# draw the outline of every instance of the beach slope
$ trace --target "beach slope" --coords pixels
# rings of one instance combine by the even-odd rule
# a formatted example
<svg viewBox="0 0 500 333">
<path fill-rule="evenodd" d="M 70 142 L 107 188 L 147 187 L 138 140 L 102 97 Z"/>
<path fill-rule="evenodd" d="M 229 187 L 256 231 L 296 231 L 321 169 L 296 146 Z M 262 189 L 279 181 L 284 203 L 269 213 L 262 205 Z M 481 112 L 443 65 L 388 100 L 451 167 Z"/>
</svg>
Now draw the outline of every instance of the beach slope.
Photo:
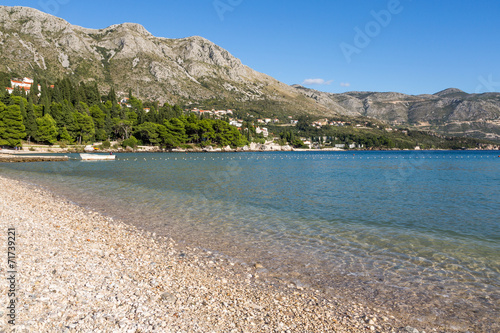
<svg viewBox="0 0 500 333">
<path fill-rule="evenodd" d="M 73 204 L 35 186 L 0 177 L 0 230 L 2 234 L 0 248 L 2 255 L 0 293 L 0 327 L 6 331 L 29 332 L 91 331 L 144 332 L 353 332 L 367 331 L 390 332 L 408 331 L 403 325 L 384 313 L 368 310 L 362 306 L 345 301 L 322 299 L 320 291 L 281 287 L 260 282 L 258 278 L 259 265 L 236 269 L 237 264 L 226 258 L 196 249 L 180 249 L 173 240 L 160 238 Z M 12 268 L 7 266 L 7 256 L 12 249 L 16 260 L 14 287 L 15 297 L 10 297 L 8 277 Z M 15 231 L 15 247 L 7 251 L 8 228 Z M 9 324 L 11 310 L 7 308 L 13 298 L 15 306 L 15 325 Z"/>
</svg>

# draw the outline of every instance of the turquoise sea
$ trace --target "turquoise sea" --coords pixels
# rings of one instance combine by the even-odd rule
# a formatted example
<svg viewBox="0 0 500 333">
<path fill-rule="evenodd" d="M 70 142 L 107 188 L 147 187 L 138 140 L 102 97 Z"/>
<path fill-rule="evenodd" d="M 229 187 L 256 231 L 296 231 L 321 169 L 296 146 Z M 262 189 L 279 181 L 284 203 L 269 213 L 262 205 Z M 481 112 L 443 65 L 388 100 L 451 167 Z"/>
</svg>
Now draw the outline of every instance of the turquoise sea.
<svg viewBox="0 0 500 333">
<path fill-rule="evenodd" d="M 387 152 L 316 152 L 119 154 L 116 161 L 78 161 L 46 163 L 0 163 L 0 174 L 40 185 L 77 203 L 163 235 L 167 235 L 187 245 L 201 247 L 232 258 L 244 264 L 261 263 L 264 267 L 260 274 L 271 283 L 280 280 L 295 286 L 316 288 L 327 297 L 334 296 L 371 304 L 424 321 L 441 322 L 452 329 L 465 330 L 473 324 L 485 331 L 500 329 L 500 151 L 391 151 Z"/>
</svg>

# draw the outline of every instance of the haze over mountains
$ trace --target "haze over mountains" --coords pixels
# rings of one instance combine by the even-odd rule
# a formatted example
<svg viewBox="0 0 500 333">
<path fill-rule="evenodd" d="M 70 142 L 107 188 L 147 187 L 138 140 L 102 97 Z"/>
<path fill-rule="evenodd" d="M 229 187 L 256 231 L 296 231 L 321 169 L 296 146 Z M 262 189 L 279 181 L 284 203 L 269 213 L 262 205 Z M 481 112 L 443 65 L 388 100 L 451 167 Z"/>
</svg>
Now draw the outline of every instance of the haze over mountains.
<svg viewBox="0 0 500 333">
<path fill-rule="evenodd" d="M 125 23 L 97 30 L 72 25 L 64 20 L 27 7 L 14 7 L 0 6 L 0 71 L 16 73 L 23 76 L 40 76 L 51 82 L 69 75 L 76 81 L 96 81 L 103 92 L 112 86 L 126 94 L 130 88 L 137 97 L 163 102 L 187 104 L 215 100 L 232 105 L 244 105 L 263 115 L 289 115 L 310 114 L 316 117 L 329 117 L 340 115 L 372 117 L 389 123 L 421 128 L 454 135 L 463 135 L 500 140 L 500 93 L 468 94 L 457 89 L 448 89 L 433 95 L 422 95 L 414 96 L 397 93 L 355 92 L 336 94 L 321 92 L 296 85 L 290 86 L 246 66 L 226 50 L 199 36 L 176 39 L 155 37 L 139 24 Z"/>
</svg>

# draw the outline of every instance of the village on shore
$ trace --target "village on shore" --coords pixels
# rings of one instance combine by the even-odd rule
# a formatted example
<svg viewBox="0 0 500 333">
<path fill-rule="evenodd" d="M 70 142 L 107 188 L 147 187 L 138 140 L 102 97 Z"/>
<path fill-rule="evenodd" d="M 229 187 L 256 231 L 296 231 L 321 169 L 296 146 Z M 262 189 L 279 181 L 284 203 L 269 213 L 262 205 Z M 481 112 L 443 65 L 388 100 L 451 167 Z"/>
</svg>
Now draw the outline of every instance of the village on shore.
<svg viewBox="0 0 500 333">
<path fill-rule="evenodd" d="M 124 92 L 117 94 L 112 89 L 107 96 L 101 96 L 97 86 L 74 86 L 67 78 L 53 85 L 39 84 L 37 80 L 25 77 L 21 79 L 10 79 L 10 86 L 3 93 L 0 114 L 5 113 L 11 121 L 11 130 L 0 135 L 0 152 L 7 153 L 62 153 L 98 151 L 105 152 L 220 152 L 275 151 L 412 150 L 445 149 L 477 149 L 488 150 L 500 148 L 494 142 L 469 138 L 448 137 L 395 125 L 390 125 L 368 118 L 356 118 L 334 117 L 317 119 L 306 115 L 299 116 L 283 115 L 268 117 L 239 110 L 225 109 L 200 109 L 196 107 L 182 109 L 179 105 L 174 105 L 143 102 L 133 96 L 124 97 Z"/>
</svg>

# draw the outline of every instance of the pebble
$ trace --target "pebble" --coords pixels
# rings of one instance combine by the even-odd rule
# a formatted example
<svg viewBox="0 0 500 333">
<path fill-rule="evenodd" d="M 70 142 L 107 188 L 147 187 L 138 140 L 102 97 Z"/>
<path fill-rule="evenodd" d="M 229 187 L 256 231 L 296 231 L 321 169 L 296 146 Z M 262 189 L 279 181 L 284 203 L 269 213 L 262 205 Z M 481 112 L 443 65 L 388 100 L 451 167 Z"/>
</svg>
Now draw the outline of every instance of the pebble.
<svg viewBox="0 0 500 333">
<path fill-rule="evenodd" d="M 307 287 L 299 288 L 290 282 L 263 283 L 261 276 L 249 272 L 246 267 L 227 260 L 214 259 L 211 253 L 198 249 L 178 248 L 175 240 L 156 236 L 73 204 L 38 187 L 0 176 L 0 231 L 15 228 L 18 265 L 18 308 L 15 331 L 40 332 L 229 332 L 354 332 L 366 330 L 381 332 L 399 332 L 404 323 L 395 318 L 383 317 L 379 324 L 370 308 L 336 300 L 321 299 L 321 292 Z M 0 285 L 0 304 L 8 304 L 7 284 Z M 0 328 L 7 327 L 5 310 L 1 307 Z M 0 241 L 0 253 L 7 253 L 6 242 Z M 5 265 L 1 264 L 0 271 L 5 276 Z M 254 269 L 263 269 L 263 265 L 256 263 Z"/>
</svg>

